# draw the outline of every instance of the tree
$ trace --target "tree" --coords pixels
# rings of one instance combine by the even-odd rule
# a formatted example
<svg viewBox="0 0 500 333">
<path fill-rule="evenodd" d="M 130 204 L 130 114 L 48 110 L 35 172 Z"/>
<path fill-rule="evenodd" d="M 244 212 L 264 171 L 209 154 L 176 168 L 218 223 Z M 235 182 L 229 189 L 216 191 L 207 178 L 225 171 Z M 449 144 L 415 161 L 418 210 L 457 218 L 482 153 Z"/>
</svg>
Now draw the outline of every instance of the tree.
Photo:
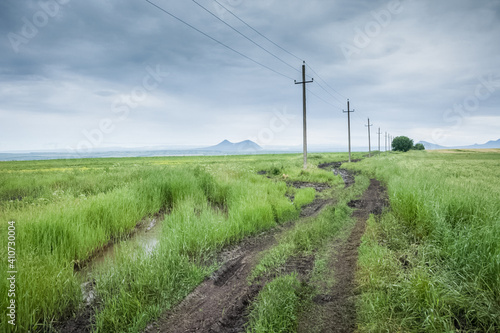
<svg viewBox="0 0 500 333">
<path fill-rule="evenodd" d="M 418 143 L 412 148 L 415 150 L 425 150 L 425 146 L 423 144 L 419 143 Z"/>
<path fill-rule="evenodd" d="M 413 148 L 413 140 L 405 136 L 399 136 L 395 138 L 394 138 L 392 142 L 393 151 L 397 151 L 406 152 Z"/>
</svg>

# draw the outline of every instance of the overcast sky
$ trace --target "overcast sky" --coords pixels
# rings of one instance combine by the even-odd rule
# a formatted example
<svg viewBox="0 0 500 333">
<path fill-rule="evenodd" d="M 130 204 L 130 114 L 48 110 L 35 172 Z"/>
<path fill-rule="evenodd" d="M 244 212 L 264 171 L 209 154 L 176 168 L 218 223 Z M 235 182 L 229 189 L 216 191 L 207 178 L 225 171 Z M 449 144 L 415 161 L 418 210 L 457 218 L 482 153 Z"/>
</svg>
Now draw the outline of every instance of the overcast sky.
<svg viewBox="0 0 500 333">
<path fill-rule="evenodd" d="M 196 0 L 216 17 L 190 0 L 154 0 L 157 5 L 238 52 L 234 52 L 182 23 L 145 1 L 91 0 L 51 0 L 33 1 L 1 0 L 0 5 L 0 151 L 64 149 L 90 150 L 95 148 L 179 145 L 208 146 L 226 139 L 234 142 L 251 139 L 263 146 L 296 146 L 302 143 L 302 89 L 293 80 L 301 81 L 301 59 L 307 62 L 308 90 L 308 138 L 311 145 L 347 146 L 346 98 L 351 100 L 353 146 L 367 146 L 367 117 L 371 122 L 374 142 L 379 126 L 382 133 L 388 132 L 448 146 L 478 143 L 500 139 L 500 0 L 383 0 L 218 0 L 222 5 L 279 46 L 272 44 L 212 0 Z M 220 21 L 226 22 L 254 42 L 249 41 Z"/>
</svg>

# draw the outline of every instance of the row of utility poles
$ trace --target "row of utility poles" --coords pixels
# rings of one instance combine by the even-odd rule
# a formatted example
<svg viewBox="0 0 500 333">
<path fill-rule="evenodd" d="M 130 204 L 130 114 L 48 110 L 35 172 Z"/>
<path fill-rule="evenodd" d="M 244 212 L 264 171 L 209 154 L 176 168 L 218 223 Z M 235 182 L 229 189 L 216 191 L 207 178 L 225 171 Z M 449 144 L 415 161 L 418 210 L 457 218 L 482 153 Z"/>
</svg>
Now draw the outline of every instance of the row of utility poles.
<svg viewBox="0 0 500 333">
<path fill-rule="evenodd" d="M 356 110 L 350 110 L 350 102 L 351 101 L 347 100 L 347 111 L 344 110 L 343 112 L 348 114 L 348 140 L 349 158 L 349 162 L 351 162 L 351 145 L 350 122 L 350 113 L 354 112 Z M 368 118 L 368 124 L 364 126 L 368 128 L 368 141 L 369 153 L 369 157 L 371 157 L 371 127 L 374 125 L 370 123 L 370 118 Z M 392 150 L 392 143 L 393 137 L 385 131 L 385 150 L 387 153 L 388 147 L 388 142 L 389 144 L 389 150 Z M 380 143 L 381 139 L 380 136 L 381 136 L 380 126 L 377 133 L 378 135 L 378 151 L 380 155 L 381 149 Z"/>
<path fill-rule="evenodd" d="M 295 79 L 295 84 L 302 84 L 303 98 L 303 166 L 305 170 L 307 166 L 307 134 L 306 99 L 306 84 L 314 82 L 313 77 L 310 81 L 306 81 L 306 71 L 305 60 L 302 66 L 302 82 L 297 82 Z M 348 117 L 348 142 L 349 158 L 349 162 L 351 162 L 351 143 L 350 120 L 350 114 L 356 110 L 350 110 L 350 102 L 348 98 L 347 103 L 347 111 L 343 110 L 344 113 L 347 113 Z M 385 131 L 385 151 L 392 150 L 392 141 L 393 137 Z M 370 128 L 374 125 L 370 123 L 370 119 L 368 117 L 368 123 L 369 124 L 365 125 L 368 129 L 369 157 L 371 157 L 371 132 Z M 377 132 L 378 136 L 378 150 L 380 155 L 381 149 L 380 143 L 381 141 L 381 132 L 379 127 Z"/>
</svg>

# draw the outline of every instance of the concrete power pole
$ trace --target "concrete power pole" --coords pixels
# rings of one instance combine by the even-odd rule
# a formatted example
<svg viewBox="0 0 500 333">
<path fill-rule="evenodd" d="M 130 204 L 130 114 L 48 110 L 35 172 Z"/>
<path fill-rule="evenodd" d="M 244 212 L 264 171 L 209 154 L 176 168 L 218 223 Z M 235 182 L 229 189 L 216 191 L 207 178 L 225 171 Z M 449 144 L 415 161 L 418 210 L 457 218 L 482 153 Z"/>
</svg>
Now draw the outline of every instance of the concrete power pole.
<svg viewBox="0 0 500 333">
<path fill-rule="evenodd" d="M 385 132 L 385 152 L 387 152 L 387 143 L 388 141 L 387 132 Z"/>
<path fill-rule="evenodd" d="M 380 126 L 378 129 L 378 146 L 379 156 L 381 152 L 381 144 L 380 146 L 381 135 Z"/>
<path fill-rule="evenodd" d="M 371 144 L 370 131 L 370 127 L 374 125 L 372 124 L 370 124 L 370 120 L 368 117 L 368 125 L 364 125 L 368 127 L 368 134 L 369 150 L 369 157 L 371 157 Z"/>
<path fill-rule="evenodd" d="M 348 114 L 348 140 L 349 158 L 349 162 L 351 162 L 351 142 L 350 125 L 350 113 L 354 112 L 356 110 L 350 110 L 350 103 L 348 98 L 347 103 L 347 111 L 344 110 L 343 112 Z"/>
<path fill-rule="evenodd" d="M 304 164 L 303 168 L 306 169 L 307 167 L 307 131 L 306 110 L 306 84 L 308 83 L 312 83 L 314 79 L 310 81 L 306 81 L 305 66 L 305 62 L 304 60 L 302 67 L 302 82 L 298 82 L 295 80 L 295 84 L 302 84 L 303 88 L 303 154 Z"/>
</svg>

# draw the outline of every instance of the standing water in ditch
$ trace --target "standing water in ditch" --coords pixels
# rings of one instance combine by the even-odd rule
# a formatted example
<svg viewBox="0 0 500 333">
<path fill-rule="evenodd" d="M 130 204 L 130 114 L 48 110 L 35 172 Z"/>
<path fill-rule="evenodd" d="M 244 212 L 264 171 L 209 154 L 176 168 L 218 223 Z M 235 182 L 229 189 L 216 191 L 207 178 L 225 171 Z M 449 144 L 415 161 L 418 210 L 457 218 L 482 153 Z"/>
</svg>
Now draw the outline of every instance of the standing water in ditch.
<svg viewBox="0 0 500 333">
<path fill-rule="evenodd" d="M 82 282 L 81 287 L 84 300 L 87 306 L 92 304 L 95 298 L 94 285 L 92 274 L 93 270 L 107 270 L 113 267 L 116 254 L 123 252 L 129 255 L 140 253 L 152 254 L 153 250 L 158 246 L 162 228 L 161 223 L 164 218 L 164 214 L 156 214 L 155 216 L 146 218 L 137 224 L 134 230 L 124 239 L 114 242 L 110 242 L 99 254 L 95 256 L 82 268 L 77 270 L 77 274 L 81 276 Z"/>
</svg>

